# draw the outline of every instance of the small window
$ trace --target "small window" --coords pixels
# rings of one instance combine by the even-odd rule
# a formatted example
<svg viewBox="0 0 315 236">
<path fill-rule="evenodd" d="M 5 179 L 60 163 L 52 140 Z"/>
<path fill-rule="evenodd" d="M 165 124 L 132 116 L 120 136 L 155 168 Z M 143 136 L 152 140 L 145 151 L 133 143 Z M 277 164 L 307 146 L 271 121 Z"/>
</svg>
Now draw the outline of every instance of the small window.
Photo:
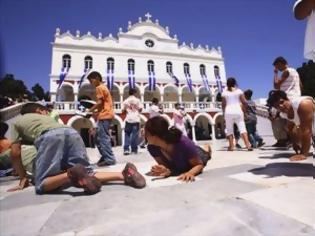
<svg viewBox="0 0 315 236">
<path fill-rule="evenodd" d="M 93 60 L 91 56 L 86 56 L 84 60 L 85 64 L 85 70 L 87 70 L 92 69 L 93 65 Z"/>
<path fill-rule="evenodd" d="M 65 54 L 64 56 L 63 54 L 62 61 L 62 68 L 70 68 L 71 66 L 71 56 L 67 54 Z"/>
<path fill-rule="evenodd" d="M 166 65 L 166 71 L 167 73 L 171 73 L 172 75 L 173 71 L 172 68 L 172 63 L 171 62 L 167 62 Z"/>
<path fill-rule="evenodd" d="M 205 65 L 201 64 L 200 67 L 200 74 L 204 76 L 206 75 L 206 70 Z"/>
<path fill-rule="evenodd" d="M 132 59 L 128 59 L 128 71 L 135 71 L 135 61 Z"/>
<path fill-rule="evenodd" d="M 218 66 L 214 66 L 214 71 L 215 77 L 220 76 L 220 71 Z"/>
<path fill-rule="evenodd" d="M 114 70 L 114 59 L 112 58 L 108 58 L 107 61 L 107 70 L 115 71 Z"/>
<path fill-rule="evenodd" d="M 189 65 L 188 63 L 184 63 L 184 74 L 190 74 L 190 70 Z"/>
<path fill-rule="evenodd" d="M 150 72 L 154 72 L 154 62 L 151 60 L 150 59 L 147 63 L 148 67 L 148 71 Z"/>
</svg>

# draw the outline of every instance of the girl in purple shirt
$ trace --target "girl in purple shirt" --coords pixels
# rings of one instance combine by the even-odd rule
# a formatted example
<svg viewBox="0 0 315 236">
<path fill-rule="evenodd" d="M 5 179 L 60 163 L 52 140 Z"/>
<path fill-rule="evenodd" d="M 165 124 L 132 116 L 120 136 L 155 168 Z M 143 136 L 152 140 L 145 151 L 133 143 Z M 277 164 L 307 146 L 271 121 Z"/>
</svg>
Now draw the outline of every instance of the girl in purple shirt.
<svg viewBox="0 0 315 236">
<path fill-rule="evenodd" d="M 207 162 L 211 157 L 211 149 L 209 144 L 202 148 L 196 145 L 187 137 L 183 135 L 181 131 L 174 127 L 169 128 L 168 122 L 162 117 L 158 116 L 159 117 L 154 117 L 148 120 L 145 125 L 145 135 L 148 142 L 148 151 L 158 164 L 151 167 L 150 175 L 156 176 L 167 177 L 171 175 L 179 175 L 178 179 L 188 182 L 190 181 L 194 181 L 196 175 L 200 174 Z"/>
</svg>

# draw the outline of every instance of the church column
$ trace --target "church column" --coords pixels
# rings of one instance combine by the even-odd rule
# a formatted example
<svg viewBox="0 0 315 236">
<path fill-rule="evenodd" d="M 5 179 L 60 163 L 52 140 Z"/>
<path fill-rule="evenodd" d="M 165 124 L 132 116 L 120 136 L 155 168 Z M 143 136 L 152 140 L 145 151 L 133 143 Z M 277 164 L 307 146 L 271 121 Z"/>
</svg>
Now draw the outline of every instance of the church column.
<svg viewBox="0 0 315 236">
<path fill-rule="evenodd" d="M 120 93 L 120 103 L 124 102 L 123 101 L 123 93 Z"/>
<path fill-rule="evenodd" d="M 141 98 L 140 99 L 143 104 L 144 102 L 144 93 L 141 93 Z"/>
<path fill-rule="evenodd" d="M 192 127 L 192 141 L 196 143 L 197 142 L 196 137 L 195 128 L 195 124 L 193 124 Z"/>
<path fill-rule="evenodd" d="M 215 133 L 215 124 L 211 124 L 212 134 L 212 141 L 215 141 L 216 140 Z"/>
</svg>

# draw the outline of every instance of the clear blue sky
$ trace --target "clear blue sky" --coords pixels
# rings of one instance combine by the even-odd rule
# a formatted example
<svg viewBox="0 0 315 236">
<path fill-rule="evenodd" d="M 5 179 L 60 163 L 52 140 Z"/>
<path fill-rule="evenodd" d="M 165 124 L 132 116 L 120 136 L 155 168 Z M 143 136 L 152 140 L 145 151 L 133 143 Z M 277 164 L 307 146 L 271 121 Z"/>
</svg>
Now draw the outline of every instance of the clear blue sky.
<svg viewBox="0 0 315 236">
<path fill-rule="evenodd" d="M 55 28 L 60 27 L 63 33 L 68 29 L 74 34 L 76 30 L 80 30 L 81 34 L 91 31 L 94 36 L 101 32 L 105 35 L 112 33 L 116 35 L 120 26 L 126 31 L 128 21 L 136 22 L 139 16 L 144 17 L 145 12 L 151 12 L 154 20 L 159 19 L 161 25 L 170 27 L 171 35 L 177 34 L 180 42 L 190 43 L 213 46 L 221 46 L 225 60 L 227 75 L 235 77 L 242 89 L 253 88 L 255 98 L 264 97 L 272 87 L 272 81 L 273 71 L 272 62 L 274 58 L 280 55 L 284 56 L 292 67 L 299 67 L 303 61 L 303 50 L 305 27 L 305 22 L 295 20 L 292 11 L 294 0 L 117 0 L 113 1 L 107 0 L 0 0 L 0 71 L 1 77 L 7 73 L 14 74 L 17 79 L 23 80 L 29 89 L 37 82 L 41 84 L 45 90 L 49 90 L 49 77 L 51 62 L 52 42 L 54 38 Z"/>
</svg>

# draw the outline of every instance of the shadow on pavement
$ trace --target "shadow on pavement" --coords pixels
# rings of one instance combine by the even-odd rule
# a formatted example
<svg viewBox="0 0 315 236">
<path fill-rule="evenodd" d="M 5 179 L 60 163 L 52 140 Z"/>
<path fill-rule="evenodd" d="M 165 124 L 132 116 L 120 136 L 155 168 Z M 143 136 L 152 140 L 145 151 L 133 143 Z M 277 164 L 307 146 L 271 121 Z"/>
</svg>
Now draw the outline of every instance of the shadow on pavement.
<svg viewBox="0 0 315 236">
<path fill-rule="evenodd" d="M 265 167 L 257 168 L 248 171 L 256 175 L 267 175 L 268 177 L 269 178 L 281 176 L 296 177 L 298 176 L 303 177 L 311 177 L 315 178 L 315 169 L 313 165 L 308 163 L 270 163 L 272 164 L 267 164 Z"/>
<path fill-rule="evenodd" d="M 259 156 L 260 159 L 273 159 L 286 158 L 290 158 L 293 154 L 294 156 L 294 152 L 286 152 L 284 153 L 278 153 L 271 155 Z"/>
</svg>

